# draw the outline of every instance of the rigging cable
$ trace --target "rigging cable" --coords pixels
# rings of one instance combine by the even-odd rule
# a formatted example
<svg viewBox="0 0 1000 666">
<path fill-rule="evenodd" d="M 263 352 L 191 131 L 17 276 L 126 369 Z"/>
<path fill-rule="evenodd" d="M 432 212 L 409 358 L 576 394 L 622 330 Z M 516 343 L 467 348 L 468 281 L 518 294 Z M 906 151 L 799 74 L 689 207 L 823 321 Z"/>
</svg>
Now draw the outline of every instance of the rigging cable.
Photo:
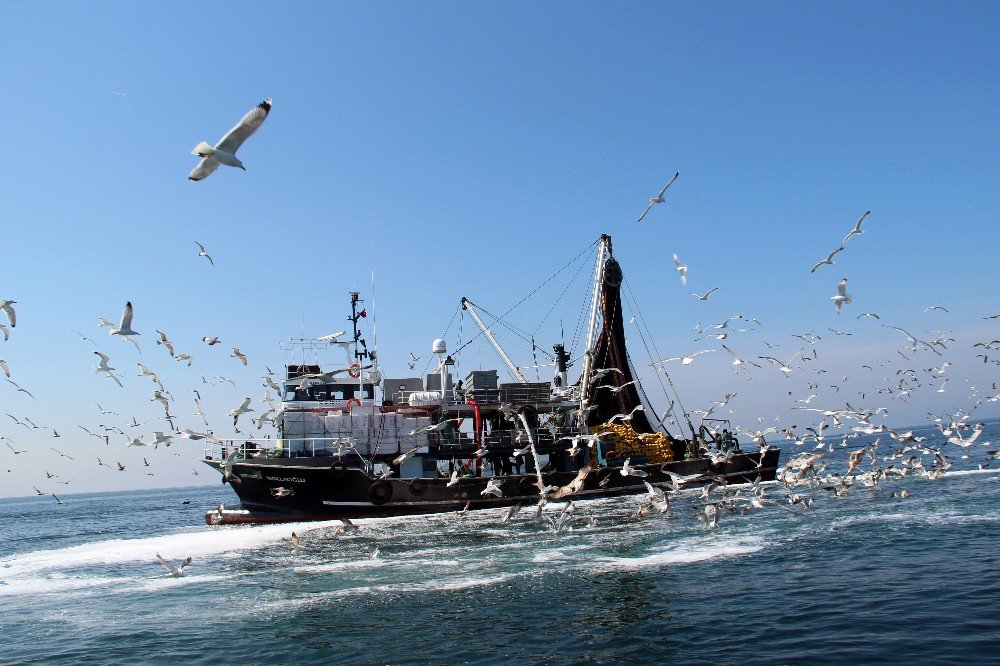
<svg viewBox="0 0 1000 666">
<path fill-rule="evenodd" d="M 567 268 L 575 262 L 582 256 L 593 248 L 593 246 L 599 243 L 601 239 L 596 239 L 577 255 L 540 284 L 523 298 L 511 307 L 498 318 L 491 314 L 489 315 L 495 318 L 497 322 L 501 322 L 510 329 L 510 324 L 501 321 L 505 317 L 522 304 Z M 463 347 L 469 345 L 483 333 L 481 332 L 470 339 Z M 456 353 L 462 349 L 459 347 L 456 351 Z"/>
<path fill-rule="evenodd" d="M 647 343 L 646 335 L 643 332 L 643 328 L 649 331 L 641 311 L 638 307 L 636 299 L 626 278 L 622 277 L 625 285 L 628 299 L 641 325 L 637 326 L 642 342 L 651 361 L 653 361 L 654 357 L 650 350 L 650 343 L 653 347 L 652 351 L 659 355 L 654 342 L 650 339 Z M 684 416 L 687 421 L 693 437 L 697 437 L 690 422 L 690 417 L 687 411 L 684 407 L 678 392 L 667 370 L 661 366 L 662 374 L 666 376 L 669 385 Z M 657 379 L 665 396 L 669 401 L 669 396 L 663 384 L 662 380 L 658 375 Z"/>
</svg>

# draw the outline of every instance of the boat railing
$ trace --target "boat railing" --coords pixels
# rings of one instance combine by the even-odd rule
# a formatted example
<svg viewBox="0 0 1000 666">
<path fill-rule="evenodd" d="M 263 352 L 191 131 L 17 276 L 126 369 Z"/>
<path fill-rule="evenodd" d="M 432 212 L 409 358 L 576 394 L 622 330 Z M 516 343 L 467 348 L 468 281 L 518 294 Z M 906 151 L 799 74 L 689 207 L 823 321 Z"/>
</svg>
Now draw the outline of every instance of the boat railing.
<svg viewBox="0 0 1000 666">
<path fill-rule="evenodd" d="M 351 438 L 331 437 L 332 438 L 270 439 L 223 440 L 209 444 L 204 451 L 205 460 L 225 461 L 234 450 L 238 451 L 236 458 L 240 460 L 312 457 L 323 457 L 342 458 L 356 456 L 367 470 L 372 464 L 356 449 L 356 444 Z"/>
</svg>

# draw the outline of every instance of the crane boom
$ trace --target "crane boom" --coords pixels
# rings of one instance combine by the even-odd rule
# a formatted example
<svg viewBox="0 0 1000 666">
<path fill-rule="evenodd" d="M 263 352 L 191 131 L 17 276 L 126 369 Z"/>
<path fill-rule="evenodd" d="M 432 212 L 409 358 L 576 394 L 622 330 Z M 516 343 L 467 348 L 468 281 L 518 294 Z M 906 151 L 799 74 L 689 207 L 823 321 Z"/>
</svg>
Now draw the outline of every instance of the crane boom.
<svg viewBox="0 0 1000 666">
<path fill-rule="evenodd" d="M 472 307 L 474 304 L 463 296 L 461 303 L 462 309 L 469 312 L 473 320 L 487 338 L 505 364 L 518 380 L 524 384 L 529 382 L 505 352 L 493 335 L 489 328 L 485 325 Z"/>
</svg>

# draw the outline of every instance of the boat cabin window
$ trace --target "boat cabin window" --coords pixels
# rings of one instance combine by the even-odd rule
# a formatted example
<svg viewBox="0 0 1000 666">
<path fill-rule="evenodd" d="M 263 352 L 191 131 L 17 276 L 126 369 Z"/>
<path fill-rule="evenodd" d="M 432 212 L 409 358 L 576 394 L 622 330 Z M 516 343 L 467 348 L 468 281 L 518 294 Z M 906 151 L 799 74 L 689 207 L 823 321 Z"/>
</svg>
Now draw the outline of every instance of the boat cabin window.
<svg viewBox="0 0 1000 666">
<path fill-rule="evenodd" d="M 344 401 L 356 398 L 363 400 L 371 400 L 374 396 L 374 385 L 366 384 L 361 387 L 354 385 L 331 384 L 329 385 L 314 385 L 304 389 L 290 386 L 286 388 L 284 401 Z"/>
</svg>

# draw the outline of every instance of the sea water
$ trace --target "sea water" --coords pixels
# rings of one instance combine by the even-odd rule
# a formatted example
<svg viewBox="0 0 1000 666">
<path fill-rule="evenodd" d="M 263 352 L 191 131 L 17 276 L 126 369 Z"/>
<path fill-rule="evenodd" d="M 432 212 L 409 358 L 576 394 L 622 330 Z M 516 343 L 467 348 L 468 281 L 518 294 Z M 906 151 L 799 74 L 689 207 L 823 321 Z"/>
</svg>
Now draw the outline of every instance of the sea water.
<svg viewBox="0 0 1000 666">
<path fill-rule="evenodd" d="M 500 511 L 356 521 L 360 530 L 336 536 L 337 522 L 208 527 L 202 522 L 206 509 L 237 500 L 228 486 L 63 496 L 59 506 L 49 496 L 0 500 L 0 663 L 375 663 L 379 664 L 784 663 L 999 663 L 1000 647 L 1000 461 L 992 461 L 978 442 L 966 461 L 955 446 L 944 447 L 954 467 L 936 480 L 912 476 L 868 489 L 859 483 L 840 499 L 827 490 L 796 491 L 816 498 L 810 509 L 788 505 L 781 485 L 768 488 L 765 508 L 724 514 L 714 530 L 693 517 L 705 506 L 696 489 L 674 494 L 669 511 L 637 515 L 645 496 L 575 502 L 571 527 L 557 532 L 551 523 L 566 504 L 550 503 L 539 520 L 530 506 L 502 525 Z M 184 577 L 172 578 L 156 558 L 156 552 L 175 562 L 193 557 Z M 980 439 L 1000 443 L 1000 426 L 990 422 Z M 929 444 L 942 446 L 940 435 L 928 428 Z M 298 550 L 287 541 L 294 530 L 302 539 Z M 799 451 L 785 443 L 783 461 Z M 909 498 L 891 497 L 906 488 Z"/>
</svg>

